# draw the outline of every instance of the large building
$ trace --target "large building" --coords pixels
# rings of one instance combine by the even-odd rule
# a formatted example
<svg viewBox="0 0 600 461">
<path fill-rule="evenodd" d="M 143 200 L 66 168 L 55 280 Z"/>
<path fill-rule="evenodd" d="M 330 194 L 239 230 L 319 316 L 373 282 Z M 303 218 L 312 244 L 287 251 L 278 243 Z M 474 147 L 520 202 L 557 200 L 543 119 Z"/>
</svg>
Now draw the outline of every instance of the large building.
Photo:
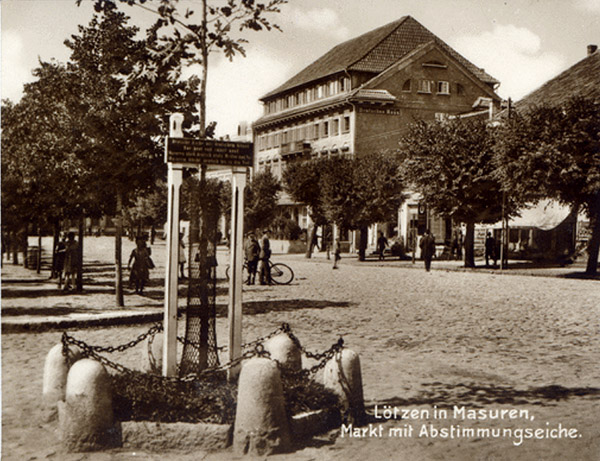
<svg viewBox="0 0 600 461">
<path fill-rule="evenodd" d="M 463 57 L 410 16 L 405 17 L 338 45 L 287 81 L 261 98 L 265 113 L 253 124 L 255 153 L 255 172 L 268 168 L 279 177 L 286 163 L 295 159 L 334 155 L 365 155 L 373 152 L 396 148 L 408 125 L 416 119 L 429 119 L 470 112 L 482 108 L 499 107 L 501 100 L 495 92 L 499 82 Z M 411 233 L 411 228 L 419 225 L 418 196 L 400 209 L 398 221 L 385 230 L 389 236 L 396 226 L 397 233 L 406 239 Z M 306 211 L 283 196 L 280 203 L 295 210 L 294 216 L 302 227 L 308 226 Z M 443 240 L 450 229 L 445 222 L 428 218 L 432 227 L 438 226 L 436 235 Z"/>
</svg>

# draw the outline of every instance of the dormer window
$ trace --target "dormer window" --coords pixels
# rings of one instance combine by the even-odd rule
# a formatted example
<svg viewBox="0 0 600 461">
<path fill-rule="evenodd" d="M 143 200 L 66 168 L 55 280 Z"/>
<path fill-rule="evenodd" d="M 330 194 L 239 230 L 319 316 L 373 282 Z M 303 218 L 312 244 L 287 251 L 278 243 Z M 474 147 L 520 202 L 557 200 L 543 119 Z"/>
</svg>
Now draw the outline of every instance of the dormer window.
<svg viewBox="0 0 600 461">
<path fill-rule="evenodd" d="M 450 86 L 449 82 L 445 81 L 438 81 L 437 84 L 437 93 L 440 94 L 445 95 L 449 95 L 450 93 Z"/>
</svg>

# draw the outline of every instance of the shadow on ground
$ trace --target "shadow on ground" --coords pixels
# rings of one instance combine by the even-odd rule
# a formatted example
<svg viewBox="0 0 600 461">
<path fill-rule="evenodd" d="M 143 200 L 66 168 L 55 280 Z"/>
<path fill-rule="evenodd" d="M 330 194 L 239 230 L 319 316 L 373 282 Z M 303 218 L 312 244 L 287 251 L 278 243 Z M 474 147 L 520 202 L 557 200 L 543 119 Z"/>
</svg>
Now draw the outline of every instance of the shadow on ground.
<svg viewBox="0 0 600 461">
<path fill-rule="evenodd" d="M 90 314 L 96 312 L 102 312 L 106 309 L 97 309 L 85 307 L 54 306 L 56 307 L 29 308 L 13 307 L 2 308 L 2 316 L 18 316 L 22 315 L 33 316 L 60 316 L 79 313 L 83 313 Z"/>
<path fill-rule="evenodd" d="M 437 407 L 467 406 L 476 408 L 491 404 L 532 405 L 550 406 L 559 401 L 577 397 L 581 398 L 600 399 L 600 388 L 587 387 L 583 388 L 568 388 L 558 385 L 551 385 L 539 387 L 533 387 L 526 390 L 519 390 L 504 386 L 461 384 L 456 385 L 439 383 L 423 384 L 429 388 L 423 390 L 419 395 L 406 399 L 398 397 L 375 402 L 369 407 L 389 405 L 393 407 L 403 407 L 417 405 L 437 405 Z"/>
</svg>

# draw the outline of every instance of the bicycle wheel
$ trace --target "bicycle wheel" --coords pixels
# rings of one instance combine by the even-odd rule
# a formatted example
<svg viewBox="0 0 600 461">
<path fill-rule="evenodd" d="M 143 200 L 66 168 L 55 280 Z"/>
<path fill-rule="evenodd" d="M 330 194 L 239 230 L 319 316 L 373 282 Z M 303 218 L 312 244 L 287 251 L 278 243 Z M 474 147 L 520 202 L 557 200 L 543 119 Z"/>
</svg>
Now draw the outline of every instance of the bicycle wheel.
<svg viewBox="0 0 600 461">
<path fill-rule="evenodd" d="M 271 279 L 274 283 L 286 285 L 291 283 L 294 277 L 293 271 L 290 267 L 285 264 L 281 263 L 276 263 L 271 266 Z"/>
</svg>

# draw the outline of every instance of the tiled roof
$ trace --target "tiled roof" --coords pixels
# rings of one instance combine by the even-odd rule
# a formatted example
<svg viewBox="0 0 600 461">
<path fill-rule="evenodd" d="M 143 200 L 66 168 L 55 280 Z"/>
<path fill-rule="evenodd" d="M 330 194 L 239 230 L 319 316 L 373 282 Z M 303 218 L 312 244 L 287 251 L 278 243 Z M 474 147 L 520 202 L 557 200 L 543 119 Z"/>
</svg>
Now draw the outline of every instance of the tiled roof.
<svg viewBox="0 0 600 461">
<path fill-rule="evenodd" d="M 348 101 L 359 102 L 375 102 L 384 104 L 396 101 L 397 98 L 388 92 L 387 90 L 358 88 L 347 93 L 340 93 L 336 95 L 316 101 L 310 104 L 299 106 L 281 111 L 273 114 L 268 114 L 263 116 L 254 122 L 253 127 L 255 128 L 265 123 L 271 122 L 275 120 L 280 121 L 286 118 L 325 109 L 329 110 L 337 104 L 347 103 Z"/>
<path fill-rule="evenodd" d="M 551 105 L 557 105 L 565 102 L 570 98 L 576 96 L 590 98 L 600 101 L 600 51 L 596 51 L 580 61 L 520 100 L 515 105 L 516 108 L 524 108 L 546 104 Z"/>
<path fill-rule="evenodd" d="M 381 72 L 418 46 L 434 40 L 438 43 L 478 78 L 485 82 L 492 83 L 498 83 L 498 81 L 460 55 L 418 22 L 410 16 L 405 16 L 398 20 L 378 28 L 338 45 L 294 76 L 282 85 L 262 97 L 261 100 L 293 88 L 310 82 L 345 70 L 366 71 L 376 73 Z"/>
</svg>

